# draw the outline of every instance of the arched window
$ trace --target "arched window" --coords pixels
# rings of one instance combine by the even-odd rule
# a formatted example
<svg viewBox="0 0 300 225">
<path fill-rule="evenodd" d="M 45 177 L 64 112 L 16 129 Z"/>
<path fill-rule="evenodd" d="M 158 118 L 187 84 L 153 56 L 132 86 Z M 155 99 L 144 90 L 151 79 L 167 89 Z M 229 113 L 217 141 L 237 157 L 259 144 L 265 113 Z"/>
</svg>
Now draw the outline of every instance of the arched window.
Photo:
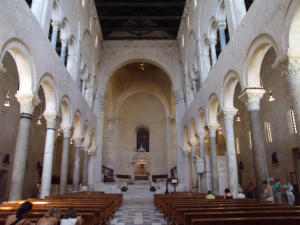
<svg viewBox="0 0 300 225">
<path fill-rule="evenodd" d="M 290 109 L 289 111 L 290 123 L 292 134 L 297 134 L 298 132 L 297 133 L 297 128 L 295 119 L 295 115 L 293 109 Z"/>
<path fill-rule="evenodd" d="M 246 9 L 246 11 L 248 11 L 252 4 L 254 0 L 244 0 Z"/>
<path fill-rule="evenodd" d="M 147 151 L 145 152 L 149 152 L 149 133 L 148 129 L 144 128 L 139 128 L 137 131 L 137 144 L 136 149 L 138 150 L 141 146 Z"/>
</svg>

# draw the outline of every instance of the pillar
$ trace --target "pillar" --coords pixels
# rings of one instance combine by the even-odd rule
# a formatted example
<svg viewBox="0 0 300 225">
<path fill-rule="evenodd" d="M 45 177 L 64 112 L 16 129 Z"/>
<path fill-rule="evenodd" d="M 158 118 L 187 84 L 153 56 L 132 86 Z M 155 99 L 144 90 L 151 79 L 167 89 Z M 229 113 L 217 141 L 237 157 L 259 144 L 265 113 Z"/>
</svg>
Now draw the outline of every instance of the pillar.
<svg viewBox="0 0 300 225">
<path fill-rule="evenodd" d="M 235 31 L 238 26 L 239 25 L 246 14 L 246 10 L 244 0 L 224 0 L 226 13 L 228 22 L 228 26 L 230 35 L 234 34 Z"/>
<path fill-rule="evenodd" d="M 71 125 L 64 125 L 62 126 L 63 134 L 63 141 L 62 158 L 61 162 L 60 181 L 60 191 L 59 189 L 60 194 L 64 194 L 67 193 L 68 172 L 69 156 L 69 150 L 71 131 Z"/>
<path fill-rule="evenodd" d="M 76 68 L 75 62 L 76 56 L 74 48 L 75 48 L 73 43 L 73 46 L 69 47 L 68 50 L 68 54 L 67 69 L 70 75 L 73 79 L 74 81 L 75 71 L 75 66 Z"/>
<path fill-rule="evenodd" d="M 41 192 L 40 197 L 43 198 L 50 195 L 51 191 L 51 184 L 52 172 L 53 156 L 54 146 L 55 136 L 56 118 L 56 114 L 44 114 L 44 116 L 47 122 L 47 130 L 46 137 L 44 154 L 43 169 L 42 173 Z"/>
<path fill-rule="evenodd" d="M 60 23 L 57 21 L 52 21 L 51 26 L 52 24 L 52 33 L 51 40 L 51 44 L 54 49 L 56 49 L 56 48 L 58 33 L 60 27 Z"/>
<path fill-rule="evenodd" d="M 88 181 L 88 154 L 89 146 L 84 146 L 84 160 L 83 175 L 83 184 L 82 182 L 83 188 L 84 186 L 86 190 L 87 189 Z"/>
<path fill-rule="evenodd" d="M 208 126 L 210 142 L 210 152 L 211 176 L 212 192 L 215 194 L 219 194 L 218 181 L 218 167 L 216 143 L 216 131 L 219 126 L 218 124 L 212 124 L 208 125 Z"/>
<path fill-rule="evenodd" d="M 176 107 L 175 111 L 176 109 L 176 141 L 177 139 L 176 146 L 176 155 L 177 175 L 179 182 L 180 183 L 184 183 L 184 179 L 183 166 L 182 152 L 179 140 L 181 140 L 184 135 L 182 130 L 180 121 L 185 111 L 185 107 L 183 91 L 180 89 L 174 91 L 174 98 Z"/>
<path fill-rule="evenodd" d="M 16 96 L 20 104 L 20 116 L 15 151 L 13 164 L 11 181 L 9 197 L 10 201 L 22 199 L 22 194 L 23 190 L 25 173 L 26 169 L 26 164 L 28 148 L 28 144 L 30 132 L 32 118 L 32 114 L 35 106 L 39 103 L 40 100 L 32 94 L 23 94 L 17 93 Z"/>
<path fill-rule="evenodd" d="M 197 185 L 197 181 L 196 164 L 195 158 L 196 148 L 196 144 L 194 143 L 191 144 L 191 149 L 190 160 L 191 166 L 190 164 L 191 172 L 192 184 L 192 188 L 196 186 Z"/>
<path fill-rule="evenodd" d="M 213 66 L 216 64 L 217 60 L 216 47 L 215 48 L 216 44 L 216 40 L 215 38 L 211 38 L 210 40 L 209 38 L 210 53 L 211 53 L 212 65 Z"/>
<path fill-rule="evenodd" d="M 197 78 L 192 78 L 193 90 L 193 96 L 196 97 L 197 93 Z"/>
<path fill-rule="evenodd" d="M 65 65 L 66 61 L 66 54 L 68 43 L 68 39 L 64 38 L 66 39 L 62 38 L 64 39 L 61 39 L 61 49 L 60 58 L 63 64 Z"/>
<path fill-rule="evenodd" d="M 80 137 L 76 137 L 78 138 L 73 138 L 74 140 L 74 152 L 75 152 L 74 156 L 74 160 L 73 177 L 73 192 L 79 192 L 79 188 L 80 172 L 80 153 L 82 141 L 82 138 Z"/>
<path fill-rule="evenodd" d="M 292 97 L 292 106 L 293 110 L 294 110 L 296 123 L 299 131 L 300 121 L 300 91 L 299 87 L 300 83 L 300 63 L 299 58 L 290 56 L 282 59 L 280 59 L 271 67 L 275 68 L 281 72 L 283 76 L 287 81 L 290 89 L 290 93 Z M 290 55 L 295 54 L 294 52 Z"/>
<path fill-rule="evenodd" d="M 205 149 L 204 136 L 202 135 L 198 135 L 198 140 L 199 154 L 200 156 L 204 161 L 205 157 L 205 151 L 204 147 Z M 202 190 L 202 188 L 204 181 L 203 176 L 203 172 L 202 174 L 198 174 L 198 191 L 200 192 L 204 192 L 204 190 Z"/>
<path fill-rule="evenodd" d="M 268 176 L 267 166 L 266 153 L 264 143 L 265 142 L 264 137 L 265 139 L 264 131 L 262 127 L 262 122 L 260 116 L 260 101 L 266 91 L 262 89 L 247 89 L 241 93 L 241 98 L 245 101 L 249 114 L 250 124 L 250 128 L 252 133 L 253 159 L 255 176 L 256 180 L 256 195 L 259 199 L 264 190 L 262 183 L 263 180 L 267 180 Z"/>
<path fill-rule="evenodd" d="M 227 43 L 226 42 L 226 34 L 225 36 L 226 22 L 224 21 L 218 21 L 218 30 L 220 38 L 221 51 L 223 51 L 225 48 Z"/>
<path fill-rule="evenodd" d="M 227 158 L 227 166 L 228 170 L 229 186 L 231 191 L 234 196 L 239 193 L 238 192 L 238 173 L 236 156 L 235 139 L 234 131 L 233 126 L 234 117 L 238 110 L 234 108 L 230 109 L 224 109 L 222 112 L 222 119 L 221 119 L 225 129 L 226 148 L 227 150 L 226 154 Z"/>
</svg>

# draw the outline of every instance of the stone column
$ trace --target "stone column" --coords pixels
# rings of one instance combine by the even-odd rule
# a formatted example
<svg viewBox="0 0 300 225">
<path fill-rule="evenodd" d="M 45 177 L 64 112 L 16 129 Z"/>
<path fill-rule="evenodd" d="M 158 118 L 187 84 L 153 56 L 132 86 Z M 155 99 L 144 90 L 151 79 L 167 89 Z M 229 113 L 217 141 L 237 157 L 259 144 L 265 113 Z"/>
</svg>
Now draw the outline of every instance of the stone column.
<svg viewBox="0 0 300 225">
<path fill-rule="evenodd" d="M 63 134 L 63 143 L 62 158 L 61 162 L 60 181 L 60 191 L 59 189 L 60 194 L 64 194 L 67 193 L 67 189 L 68 173 L 69 155 L 69 150 L 71 131 L 71 125 L 64 125 L 66 126 L 62 126 Z"/>
<path fill-rule="evenodd" d="M 246 10 L 244 0 L 224 0 L 226 13 L 228 22 L 229 32 L 232 35 L 235 31 L 238 26 L 239 25 L 246 14 Z"/>
<path fill-rule="evenodd" d="M 220 39 L 221 51 L 223 51 L 226 46 L 227 42 L 226 44 L 226 34 L 225 36 L 226 22 L 224 21 L 218 21 L 218 28 Z"/>
<path fill-rule="evenodd" d="M 200 158 L 205 159 L 205 149 L 204 136 L 200 135 L 198 135 L 198 142 L 199 152 Z M 203 192 L 202 188 L 201 188 L 204 182 L 203 175 L 203 173 L 201 174 L 202 173 L 198 174 L 198 190 L 199 192 Z"/>
<path fill-rule="evenodd" d="M 75 66 L 75 64 L 76 54 L 74 49 L 75 47 L 73 46 L 68 48 L 68 54 L 67 69 L 74 81 L 75 71 L 76 64 Z M 74 46 L 74 42 L 73 40 L 73 44 Z"/>
<path fill-rule="evenodd" d="M 222 120 L 225 130 L 226 145 L 227 153 L 226 151 L 227 161 L 227 166 L 228 170 L 229 182 L 230 190 L 234 196 L 239 193 L 238 192 L 238 177 L 237 162 L 236 157 L 235 138 L 234 134 L 233 125 L 234 117 L 238 110 L 234 108 L 232 109 L 223 109 L 222 114 Z"/>
<path fill-rule="evenodd" d="M 264 131 L 262 127 L 262 122 L 260 116 L 260 101 L 266 91 L 262 89 L 247 89 L 242 92 L 241 97 L 245 102 L 249 113 L 250 123 L 250 127 L 252 134 L 253 157 L 255 177 L 256 179 L 256 195 L 259 199 L 264 190 L 262 183 L 263 180 L 267 180 L 268 176 L 267 165 L 266 154 L 264 142 Z"/>
<path fill-rule="evenodd" d="M 193 96 L 196 97 L 197 93 L 197 78 L 192 78 L 193 90 Z"/>
<path fill-rule="evenodd" d="M 74 161 L 73 178 L 73 192 L 79 192 L 79 188 L 80 172 L 80 153 L 82 141 L 82 138 L 80 137 L 76 137 L 78 138 L 73 138 L 74 140 L 74 152 L 75 152 L 74 157 Z"/>
<path fill-rule="evenodd" d="M 65 65 L 66 61 L 66 54 L 68 43 L 68 39 L 64 38 L 62 39 L 61 40 L 61 49 L 60 58 L 63 64 Z"/>
<path fill-rule="evenodd" d="M 96 156 L 95 152 L 96 154 L 96 148 L 95 146 L 91 146 L 90 149 L 88 163 L 88 189 L 89 191 L 93 191 L 93 178 L 94 180 L 93 173 L 93 167 L 95 160 Z"/>
<path fill-rule="evenodd" d="M 58 33 L 60 26 L 60 22 L 56 21 L 52 21 L 51 26 L 52 24 L 52 33 L 51 40 L 51 44 L 54 49 L 56 49 L 56 48 Z"/>
<path fill-rule="evenodd" d="M 296 123 L 298 127 L 300 126 L 300 85 L 300 59 L 292 56 L 288 57 L 286 56 L 287 57 L 278 60 L 272 67 L 278 70 L 282 73 L 282 75 L 287 81 L 290 89 L 290 93 L 292 97 L 292 106 L 294 111 Z M 292 53 L 290 54 L 294 54 L 296 53 Z"/>
<path fill-rule="evenodd" d="M 52 170 L 53 156 L 54 146 L 55 136 L 56 118 L 56 114 L 44 114 L 44 116 L 47 122 L 47 129 L 45 145 L 44 156 L 43 169 L 42 174 L 41 191 L 40 198 L 45 198 L 45 197 L 50 195 L 51 191 L 51 186 Z"/>
<path fill-rule="evenodd" d="M 83 184 L 82 182 L 83 188 L 84 186 L 87 190 L 88 178 L 88 152 L 89 148 L 88 146 L 84 146 L 84 160 L 83 175 Z"/>
<path fill-rule="evenodd" d="M 194 143 L 192 144 L 191 145 L 191 155 L 190 159 L 191 167 L 190 165 L 191 170 L 192 186 L 193 187 L 195 187 L 197 184 L 197 180 L 196 165 L 196 160 L 195 162 L 196 155 L 195 157 L 196 149 L 196 144 Z"/>
<path fill-rule="evenodd" d="M 210 40 L 209 38 L 210 53 L 211 53 L 212 65 L 213 67 L 216 63 L 217 61 L 216 46 L 215 48 L 216 44 L 216 39 L 212 38 Z"/>
<path fill-rule="evenodd" d="M 209 124 L 208 126 L 210 142 L 210 154 L 211 170 L 211 174 L 212 192 L 215 194 L 219 194 L 218 181 L 218 168 L 216 143 L 216 131 L 219 126 L 218 124 Z"/>
<path fill-rule="evenodd" d="M 179 182 L 180 183 L 184 183 L 183 163 L 182 160 L 182 152 L 179 140 L 181 140 L 184 135 L 182 132 L 181 125 L 181 119 L 185 111 L 185 106 L 184 101 L 183 94 L 182 90 L 177 90 L 175 91 L 174 92 L 174 98 L 176 106 L 176 131 L 176 152 L 177 170 L 177 174 Z"/>
<path fill-rule="evenodd" d="M 26 168 L 26 164 L 28 148 L 28 144 L 30 133 L 31 123 L 32 119 L 32 115 L 34 108 L 39 102 L 40 100 L 32 94 L 21 94 L 17 93 L 16 96 L 20 104 L 20 116 L 15 151 L 13 164 L 11 181 L 9 197 L 10 201 L 18 200 L 22 200 L 22 195 Z"/>
</svg>

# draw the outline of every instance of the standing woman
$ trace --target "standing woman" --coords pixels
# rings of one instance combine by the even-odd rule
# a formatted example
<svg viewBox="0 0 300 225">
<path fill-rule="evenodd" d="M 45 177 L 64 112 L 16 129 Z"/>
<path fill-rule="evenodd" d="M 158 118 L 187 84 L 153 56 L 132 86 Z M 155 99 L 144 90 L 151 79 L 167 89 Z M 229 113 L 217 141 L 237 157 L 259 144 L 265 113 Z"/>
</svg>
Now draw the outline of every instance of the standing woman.
<svg viewBox="0 0 300 225">
<path fill-rule="evenodd" d="M 274 203 L 274 199 L 272 187 L 266 182 L 268 181 L 263 181 L 262 184 L 263 184 L 265 189 L 264 188 L 264 193 L 262 195 L 263 199 L 267 201 L 272 201 L 270 202 Z"/>
<path fill-rule="evenodd" d="M 18 209 L 17 210 L 16 215 L 12 215 L 8 216 L 7 220 L 6 221 L 5 225 L 31 225 L 31 223 L 28 219 L 24 218 L 24 214 L 25 215 L 32 210 L 32 203 L 28 201 L 27 201 L 23 203 L 22 203 Z"/>
</svg>

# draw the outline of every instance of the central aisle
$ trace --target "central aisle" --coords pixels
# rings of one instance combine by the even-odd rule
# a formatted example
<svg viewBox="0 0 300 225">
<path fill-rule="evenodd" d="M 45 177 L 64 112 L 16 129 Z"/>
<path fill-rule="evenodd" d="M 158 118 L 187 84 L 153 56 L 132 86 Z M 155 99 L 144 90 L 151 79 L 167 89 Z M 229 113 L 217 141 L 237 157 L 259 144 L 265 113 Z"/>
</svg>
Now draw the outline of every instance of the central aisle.
<svg viewBox="0 0 300 225">
<path fill-rule="evenodd" d="M 123 199 L 123 203 L 119 210 L 116 213 L 113 220 L 111 221 L 111 225 L 167 225 L 167 223 L 162 214 L 161 214 L 155 209 L 153 201 L 153 196 L 146 195 L 145 198 L 135 198 L 131 195 L 124 194 Z"/>
</svg>

